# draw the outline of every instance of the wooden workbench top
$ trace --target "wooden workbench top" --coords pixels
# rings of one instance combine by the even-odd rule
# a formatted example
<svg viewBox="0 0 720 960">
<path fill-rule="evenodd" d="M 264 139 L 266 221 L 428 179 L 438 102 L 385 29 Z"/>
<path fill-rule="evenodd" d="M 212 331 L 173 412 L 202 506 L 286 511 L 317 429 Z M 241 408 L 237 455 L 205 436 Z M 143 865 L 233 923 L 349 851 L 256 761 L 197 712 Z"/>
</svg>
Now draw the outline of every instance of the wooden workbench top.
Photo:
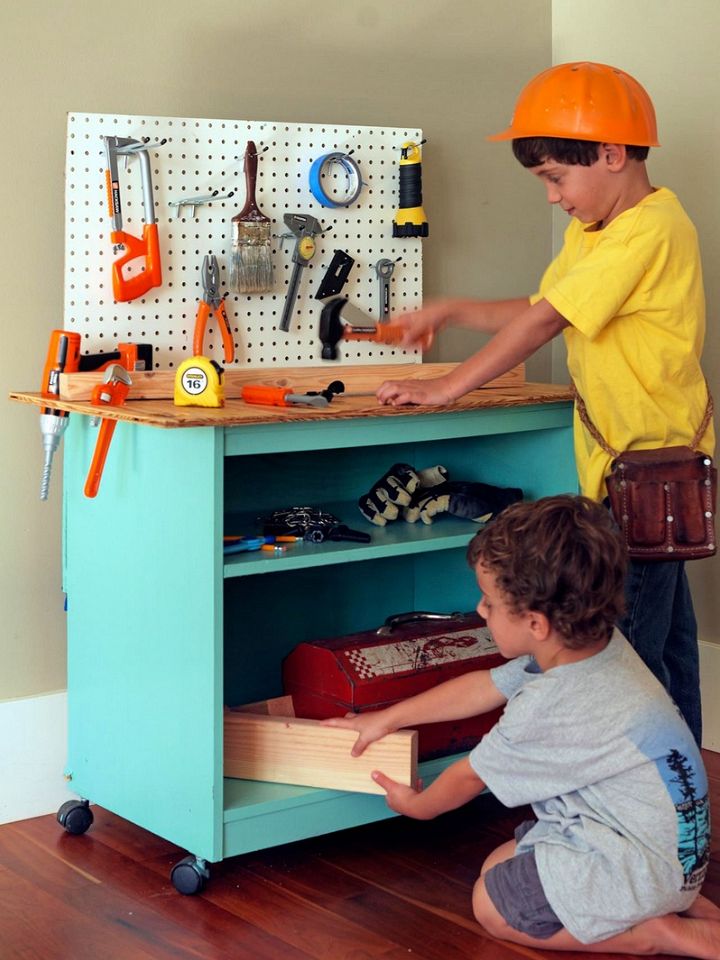
<svg viewBox="0 0 720 960">
<path fill-rule="evenodd" d="M 223 408 L 177 407 L 172 402 L 173 370 L 134 374 L 129 398 L 123 406 L 94 406 L 88 401 L 93 385 L 102 381 L 102 374 L 92 373 L 64 375 L 61 379 L 61 398 L 52 399 L 52 408 L 88 415 L 167 428 L 205 426 L 223 427 L 284 422 L 408 415 L 563 402 L 571 400 L 572 395 L 568 386 L 525 382 L 520 367 L 483 388 L 473 391 L 451 405 L 437 406 L 383 406 L 373 397 L 346 397 L 340 394 L 324 409 L 303 406 L 273 407 L 246 404 L 238 397 L 242 383 L 260 383 L 278 386 L 291 386 L 301 392 L 311 389 L 323 389 L 333 379 L 343 379 L 347 392 L 374 391 L 384 380 L 409 378 L 427 379 L 443 375 L 456 364 L 425 364 L 345 367 L 308 367 L 278 370 L 261 369 L 225 372 L 226 400 Z M 10 399 L 45 407 L 49 405 L 47 398 L 35 392 L 11 392 Z"/>
</svg>

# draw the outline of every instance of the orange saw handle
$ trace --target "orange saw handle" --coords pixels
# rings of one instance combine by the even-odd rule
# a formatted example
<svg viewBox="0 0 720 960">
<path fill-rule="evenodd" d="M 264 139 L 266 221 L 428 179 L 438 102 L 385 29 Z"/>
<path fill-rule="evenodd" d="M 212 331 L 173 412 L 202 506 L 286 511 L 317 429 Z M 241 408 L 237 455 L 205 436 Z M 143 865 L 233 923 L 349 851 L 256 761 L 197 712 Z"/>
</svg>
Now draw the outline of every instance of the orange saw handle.
<svg viewBox="0 0 720 960">
<path fill-rule="evenodd" d="M 124 245 L 126 253 L 112 264 L 113 295 L 116 301 L 125 302 L 144 296 L 150 289 L 162 285 L 162 275 L 157 223 L 144 224 L 142 239 L 123 231 L 113 230 L 110 235 L 111 242 L 115 245 Z M 127 263 L 142 257 L 145 262 L 145 270 L 130 277 L 123 276 L 123 268 Z"/>
<path fill-rule="evenodd" d="M 285 398 L 289 395 L 294 393 L 293 388 L 285 387 L 276 387 L 264 385 L 246 385 L 242 387 L 241 394 L 242 399 L 247 403 L 253 404 L 287 406 L 289 405 Z"/>
</svg>

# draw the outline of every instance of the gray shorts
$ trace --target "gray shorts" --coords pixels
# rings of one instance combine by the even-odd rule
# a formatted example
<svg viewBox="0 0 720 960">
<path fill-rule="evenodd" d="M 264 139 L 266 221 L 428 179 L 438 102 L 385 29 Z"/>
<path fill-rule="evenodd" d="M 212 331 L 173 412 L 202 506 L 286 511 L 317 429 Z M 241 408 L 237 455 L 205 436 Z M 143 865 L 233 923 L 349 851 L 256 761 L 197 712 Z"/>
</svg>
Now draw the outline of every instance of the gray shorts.
<svg viewBox="0 0 720 960">
<path fill-rule="evenodd" d="M 538 874 L 534 851 L 518 854 L 494 866 L 484 876 L 485 887 L 492 903 L 509 926 L 534 938 L 547 939 L 564 928 L 546 898 Z M 537 822 L 528 819 L 515 829 L 515 840 L 519 841 Z"/>
</svg>

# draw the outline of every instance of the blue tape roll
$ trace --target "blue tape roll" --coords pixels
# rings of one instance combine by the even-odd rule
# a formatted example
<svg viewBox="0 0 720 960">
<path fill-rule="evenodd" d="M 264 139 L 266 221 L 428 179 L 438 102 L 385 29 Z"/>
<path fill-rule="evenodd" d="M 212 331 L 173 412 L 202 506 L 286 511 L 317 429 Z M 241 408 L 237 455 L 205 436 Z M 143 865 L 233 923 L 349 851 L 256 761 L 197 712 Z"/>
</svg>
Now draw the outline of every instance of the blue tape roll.
<svg viewBox="0 0 720 960">
<path fill-rule="evenodd" d="M 347 154 L 340 152 L 334 152 L 322 156 L 316 159 L 311 166 L 309 177 L 309 184 L 311 192 L 316 201 L 325 207 L 332 208 L 347 207 L 354 203 L 358 198 L 362 190 L 363 185 L 360 171 L 356 162 Z M 345 170 L 349 177 L 355 177 L 355 184 L 353 189 L 344 200 L 338 200 L 327 195 L 322 186 L 322 177 L 326 167 L 334 163 L 339 163 Z"/>
</svg>

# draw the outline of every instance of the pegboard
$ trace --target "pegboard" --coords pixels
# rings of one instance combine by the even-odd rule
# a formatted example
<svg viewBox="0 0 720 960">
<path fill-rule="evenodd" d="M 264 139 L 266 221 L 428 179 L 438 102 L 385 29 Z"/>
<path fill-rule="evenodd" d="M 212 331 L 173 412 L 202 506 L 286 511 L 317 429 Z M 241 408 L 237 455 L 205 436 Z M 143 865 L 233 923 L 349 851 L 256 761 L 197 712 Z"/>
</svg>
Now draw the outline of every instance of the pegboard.
<svg viewBox="0 0 720 960">
<path fill-rule="evenodd" d="M 235 344 L 235 366 L 300 366 L 321 364 L 317 332 L 322 304 L 313 297 L 337 248 L 356 260 L 342 294 L 376 319 L 379 315 L 380 291 L 374 265 L 381 257 L 397 261 L 390 283 L 391 316 L 422 305 L 422 241 L 418 238 L 392 238 L 392 220 L 397 210 L 400 149 L 405 141 L 421 142 L 422 134 L 418 129 L 70 113 L 68 117 L 65 207 L 65 270 L 64 327 L 82 334 L 84 353 L 111 352 L 121 342 L 152 343 L 155 368 L 174 368 L 192 354 L 193 327 L 202 290 L 201 267 L 204 255 L 215 254 L 221 270 L 221 292 L 227 292 L 232 218 L 243 207 L 246 193 L 243 159 L 248 139 L 255 141 L 258 151 L 257 203 L 272 223 L 273 289 L 266 294 L 226 294 L 225 305 Z M 147 139 L 163 275 L 163 285 L 130 302 L 114 301 L 110 268 L 117 257 L 111 246 L 105 179 L 106 159 L 103 136 Z M 360 169 L 364 186 L 356 203 L 347 207 L 322 207 L 310 192 L 309 173 L 314 159 L 335 151 L 350 153 Z M 287 334 L 278 329 L 292 270 L 293 240 L 280 241 L 285 213 L 309 214 L 321 222 L 325 232 L 316 239 L 317 253 L 303 271 L 296 309 Z M 118 158 L 123 230 L 140 238 L 143 230 L 143 199 L 138 157 Z M 326 361 L 329 370 L 348 364 L 420 361 L 419 353 L 378 344 L 340 341 L 340 362 Z M 327 168 L 325 194 L 341 198 L 347 187 L 347 174 L 338 163 Z M 204 353 L 224 365 L 221 337 L 210 317 Z M 215 193 L 218 199 L 194 208 L 170 203 Z"/>
</svg>

